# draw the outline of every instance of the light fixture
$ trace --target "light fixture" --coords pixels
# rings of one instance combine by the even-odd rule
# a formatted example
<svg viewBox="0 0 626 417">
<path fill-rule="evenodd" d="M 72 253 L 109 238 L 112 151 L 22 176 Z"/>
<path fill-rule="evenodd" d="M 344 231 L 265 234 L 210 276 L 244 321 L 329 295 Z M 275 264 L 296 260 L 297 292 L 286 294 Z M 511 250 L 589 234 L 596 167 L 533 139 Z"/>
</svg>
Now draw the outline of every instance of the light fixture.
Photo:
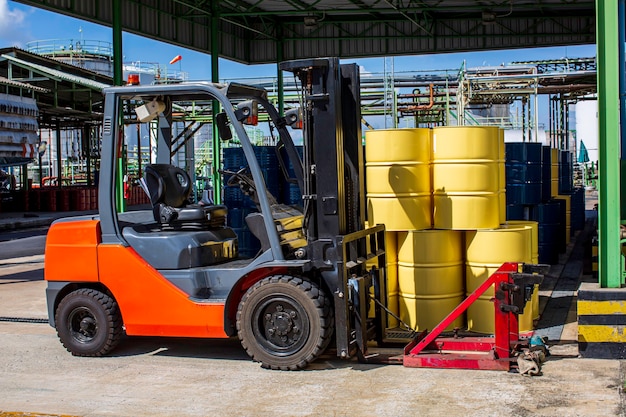
<svg viewBox="0 0 626 417">
<path fill-rule="evenodd" d="M 482 24 L 485 25 L 490 25 L 495 23 L 496 21 L 496 14 L 492 12 L 488 11 L 482 11 Z"/>
<path fill-rule="evenodd" d="M 304 19 L 304 25 L 305 29 L 309 30 L 313 30 L 317 28 L 318 26 L 318 21 L 317 17 L 313 16 L 305 16 Z"/>
</svg>

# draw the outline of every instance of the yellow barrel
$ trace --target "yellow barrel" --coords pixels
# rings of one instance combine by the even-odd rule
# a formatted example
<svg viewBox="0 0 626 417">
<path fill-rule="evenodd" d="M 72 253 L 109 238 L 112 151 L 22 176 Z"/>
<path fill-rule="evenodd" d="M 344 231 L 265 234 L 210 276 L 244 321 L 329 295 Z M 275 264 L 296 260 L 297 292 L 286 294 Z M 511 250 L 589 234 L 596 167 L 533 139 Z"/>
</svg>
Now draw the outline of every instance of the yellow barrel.
<svg viewBox="0 0 626 417">
<path fill-rule="evenodd" d="M 506 219 L 506 157 L 504 137 L 504 129 L 498 129 L 499 137 L 499 158 L 498 162 L 499 168 L 499 223 L 504 223 Z"/>
<path fill-rule="evenodd" d="M 559 150 L 555 148 L 551 148 L 551 196 L 555 196 L 559 194 Z"/>
<path fill-rule="evenodd" d="M 470 231 L 466 231 L 466 290 L 468 295 L 481 285 L 487 279 L 505 262 L 524 262 L 528 263 L 532 261 L 532 231 L 530 226 L 506 226 L 497 229 Z M 490 334 L 494 333 L 494 306 L 491 300 L 495 295 L 493 286 L 468 308 L 467 315 L 468 328 L 476 332 Z M 529 303 L 524 314 L 519 317 L 520 325 L 519 331 L 527 331 L 532 330 L 532 321 L 533 317 L 532 308 Z"/>
<path fill-rule="evenodd" d="M 368 220 L 374 224 L 385 224 L 388 230 L 394 231 L 411 230 L 421 230 L 430 228 L 432 226 L 431 215 L 431 196 L 406 197 L 380 196 L 374 196 L 368 195 Z"/>
<path fill-rule="evenodd" d="M 531 262 L 536 264 L 539 263 L 538 258 L 538 244 L 539 226 L 538 222 L 534 221 L 526 220 L 508 220 L 500 227 L 505 228 L 530 227 L 531 231 Z"/>
<path fill-rule="evenodd" d="M 431 130 L 426 128 L 408 128 L 404 129 L 386 129 L 368 130 L 365 134 L 366 141 L 365 154 L 366 162 L 403 162 L 407 161 L 420 162 L 428 162 L 431 158 Z"/>
<path fill-rule="evenodd" d="M 451 192 L 478 193 L 486 192 L 491 193 L 497 193 L 501 190 L 499 180 L 499 165 L 497 161 L 488 161 L 476 163 L 471 161 L 459 160 L 454 160 L 440 161 L 434 160 L 432 169 L 433 173 L 433 189 L 437 192 Z"/>
<path fill-rule="evenodd" d="M 432 167 L 433 185 L 433 218 L 434 228 L 460 230 L 494 228 L 499 225 L 501 208 L 500 189 L 501 191 L 499 162 L 500 156 L 500 135 L 498 127 L 439 127 L 433 129 L 433 163 Z"/>
<path fill-rule="evenodd" d="M 519 220 L 507 220 L 506 225 L 515 227 L 518 226 L 527 226 L 531 228 L 532 239 L 531 243 L 532 255 L 532 263 L 537 264 L 539 263 L 538 254 L 538 241 L 539 229 L 538 222 L 533 221 Z M 539 285 L 535 285 L 532 295 L 531 303 L 532 307 L 532 316 L 533 320 L 539 319 Z"/>
<path fill-rule="evenodd" d="M 555 195 L 552 199 L 559 200 L 564 200 L 566 204 L 566 215 L 565 219 L 566 231 L 566 244 L 569 244 L 571 239 L 571 195 Z"/>
<path fill-rule="evenodd" d="M 463 301 L 464 289 L 463 256 L 463 232 L 447 230 L 426 230 L 424 231 L 402 232 L 398 233 L 398 269 L 399 301 L 400 319 L 416 330 L 432 329 Z M 464 326 L 464 317 L 458 317 L 446 330 Z"/>
<path fill-rule="evenodd" d="M 369 220 L 371 224 L 383 223 L 389 231 L 429 229 L 432 225 L 431 182 L 430 168 L 431 148 L 431 133 L 429 129 L 390 129 L 366 131 L 366 184 Z"/>
<path fill-rule="evenodd" d="M 435 191 L 433 198 L 433 219 L 434 227 L 438 229 L 462 230 L 477 229 L 488 229 L 496 227 L 500 223 L 499 193 L 475 193 L 473 194 Z"/>
<path fill-rule="evenodd" d="M 447 127 L 439 127 L 433 128 L 433 160 L 463 160 L 467 159 L 478 160 L 497 161 L 500 154 L 498 142 L 500 138 L 499 127 L 483 126 L 449 126 Z"/>
</svg>

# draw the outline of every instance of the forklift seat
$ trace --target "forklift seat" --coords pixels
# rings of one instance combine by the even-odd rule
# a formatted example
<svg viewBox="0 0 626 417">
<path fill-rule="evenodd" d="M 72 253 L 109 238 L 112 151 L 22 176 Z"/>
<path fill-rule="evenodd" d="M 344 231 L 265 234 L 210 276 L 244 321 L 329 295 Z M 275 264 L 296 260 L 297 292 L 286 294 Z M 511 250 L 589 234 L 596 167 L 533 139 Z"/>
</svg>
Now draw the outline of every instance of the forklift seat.
<svg viewBox="0 0 626 417">
<path fill-rule="evenodd" d="M 209 229 L 226 227 L 227 207 L 220 205 L 210 205 L 190 204 L 189 197 L 193 187 L 188 173 L 182 169 L 168 164 L 150 164 L 145 167 L 145 180 L 153 210 L 154 218 L 165 230 L 170 229 L 174 230 L 187 229 Z"/>
</svg>

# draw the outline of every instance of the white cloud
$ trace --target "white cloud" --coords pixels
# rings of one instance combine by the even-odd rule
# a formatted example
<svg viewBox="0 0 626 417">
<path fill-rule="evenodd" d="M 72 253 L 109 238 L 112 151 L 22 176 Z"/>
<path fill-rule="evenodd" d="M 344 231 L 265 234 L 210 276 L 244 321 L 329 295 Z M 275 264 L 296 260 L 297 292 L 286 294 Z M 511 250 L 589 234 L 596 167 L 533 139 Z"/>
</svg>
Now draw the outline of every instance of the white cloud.
<svg viewBox="0 0 626 417">
<path fill-rule="evenodd" d="M 362 65 L 359 65 L 359 71 L 361 75 L 372 75 L 373 73 L 365 69 L 366 68 Z"/>
<path fill-rule="evenodd" d="M 15 8 L 10 8 L 7 0 L 0 0 L 0 47 L 13 46 L 20 46 L 27 37 L 25 29 L 27 25 L 26 17 L 27 13 Z"/>
</svg>

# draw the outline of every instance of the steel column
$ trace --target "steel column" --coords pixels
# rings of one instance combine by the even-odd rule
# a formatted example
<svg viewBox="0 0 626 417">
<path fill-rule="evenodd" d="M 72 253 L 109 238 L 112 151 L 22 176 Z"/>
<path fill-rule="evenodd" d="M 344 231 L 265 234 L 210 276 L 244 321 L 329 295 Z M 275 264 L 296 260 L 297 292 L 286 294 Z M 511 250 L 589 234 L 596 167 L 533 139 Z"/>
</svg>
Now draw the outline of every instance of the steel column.
<svg viewBox="0 0 626 417">
<path fill-rule="evenodd" d="M 601 288 L 617 288 L 621 285 L 620 230 L 620 183 L 619 114 L 619 89 L 614 88 L 619 84 L 619 52 L 624 46 L 619 44 L 618 25 L 618 0 L 596 0 L 598 83 L 599 150 L 599 203 L 598 207 L 599 227 L 599 281 Z"/>
<path fill-rule="evenodd" d="M 59 189 L 62 184 L 63 173 L 62 166 L 62 150 L 61 131 L 59 122 L 58 120 L 55 127 L 56 139 L 56 152 L 57 174 L 57 182 Z"/>
<path fill-rule="evenodd" d="M 283 34 L 282 25 L 278 25 L 278 33 L 279 35 L 276 43 L 277 49 L 276 53 L 277 55 L 277 77 L 278 111 L 280 116 L 284 116 L 284 83 L 283 72 L 280 68 L 280 64 L 284 58 L 284 41 L 282 40 Z"/>
<path fill-rule="evenodd" d="M 216 120 L 216 116 L 220 111 L 220 103 L 216 100 L 212 100 L 212 148 L 213 152 L 212 157 L 212 171 L 214 195 L 214 200 L 215 204 L 221 204 L 222 200 L 222 181 L 219 171 L 221 164 L 221 145 Z M 219 55 L 220 51 L 219 32 L 219 2 L 211 2 L 211 80 L 215 83 L 219 83 Z"/>
<path fill-rule="evenodd" d="M 619 36 L 618 43 L 619 74 L 620 78 L 619 92 L 620 96 L 621 124 L 621 159 L 626 161 L 626 0 L 619 0 L 618 11 Z"/>
<path fill-rule="evenodd" d="M 122 48 L 122 31 L 121 8 L 121 0 L 112 0 L 112 29 L 113 51 L 113 61 L 114 85 L 119 86 L 123 85 L 123 68 L 122 63 L 123 59 Z"/>
</svg>

